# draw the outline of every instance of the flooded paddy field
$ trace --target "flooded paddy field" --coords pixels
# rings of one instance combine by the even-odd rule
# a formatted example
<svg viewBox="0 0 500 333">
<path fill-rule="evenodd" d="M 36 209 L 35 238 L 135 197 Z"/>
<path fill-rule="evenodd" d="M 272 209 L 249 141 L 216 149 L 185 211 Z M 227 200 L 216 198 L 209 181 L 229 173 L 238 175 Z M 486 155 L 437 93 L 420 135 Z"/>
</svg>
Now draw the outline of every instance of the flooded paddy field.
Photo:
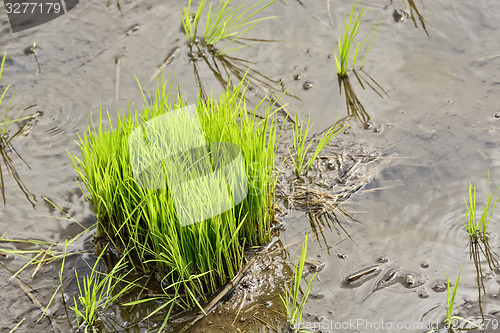
<svg viewBox="0 0 500 333">
<path fill-rule="evenodd" d="M 312 332 L 423 332 L 444 328 L 447 273 L 453 285 L 462 269 L 453 313 L 481 326 L 484 332 L 500 331 L 500 271 L 484 258 L 482 250 L 469 247 L 469 237 L 463 225 L 470 181 L 477 186 L 478 206 L 480 210 L 488 193 L 488 171 L 493 191 L 500 182 L 500 62 L 499 3 L 485 0 L 472 2 L 414 0 L 357 2 L 368 9 L 361 23 L 362 35 L 373 21 L 381 24 L 363 67 L 374 89 L 350 76 L 350 90 L 355 92 L 346 103 L 346 91 L 337 78 L 334 56 L 345 13 L 349 13 L 354 2 L 342 0 L 309 1 L 281 0 L 266 8 L 260 15 L 278 17 L 260 22 L 247 37 L 274 41 L 258 42 L 229 54 L 252 62 L 251 67 L 288 91 L 280 101 L 290 115 L 306 121 L 311 110 L 312 135 L 322 133 L 340 118 L 350 124 L 321 154 L 307 178 L 297 182 L 288 158 L 283 164 L 276 191 L 277 212 L 271 244 L 261 249 L 248 249 L 248 258 L 255 258 L 236 287 L 210 314 L 197 320 L 197 309 L 173 314 L 166 331 L 209 332 L 285 332 L 286 322 L 281 296 L 305 237 L 309 233 L 306 281 L 317 271 L 303 314 L 302 326 Z M 25 127 L 11 142 L 18 155 L 9 155 L 25 190 L 3 168 L 5 203 L 1 210 L 0 232 L 5 238 L 63 243 L 97 221 L 76 180 L 77 176 L 68 154 L 80 154 L 76 141 L 97 118 L 98 106 L 110 111 L 110 119 L 130 108 L 140 108 L 142 98 L 137 81 L 147 93 L 155 90 L 154 74 L 169 57 L 164 76 L 194 101 L 200 90 L 194 72 L 195 64 L 205 91 L 218 95 L 224 90 L 204 61 L 193 60 L 180 22 L 184 1 L 84 1 L 60 18 L 28 30 L 12 33 L 6 15 L 2 19 L 0 46 L 7 52 L 1 87 L 11 84 L 6 101 L 12 96 L 9 119 L 37 115 L 27 122 L 11 124 L 11 132 Z M 60 292 L 55 297 L 46 317 L 37 321 L 59 283 L 60 261 L 23 271 L 18 278 L 11 278 L 28 260 L 9 254 L 1 255 L 0 332 L 22 332 L 70 332 Z M 142 322 L 155 306 L 140 305 L 131 313 L 124 307 L 109 307 L 101 331 L 145 332 L 157 330 L 163 319 L 161 314 Z M 74 269 L 84 276 L 95 260 L 92 230 L 79 237 L 65 262 L 65 298 L 71 307 L 78 290 Z M 500 254 L 500 214 L 494 213 L 488 230 L 489 250 Z M 277 168 L 287 156 L 293 134 L 288 126 L 278 147 Z M 40 250 L 45 244 L 5 242 L 1 247 L 13 250 Z M 249 91 L 249 104 L 267 93 L 265 87 Z M 317 206 L 301 205 L 302 197 L 316 198 Z M 284 123 L 284 112 L 277 112 L 278 124 Z M 352 103 L 363 105 L 353 112 Z M 2 116 L 8 104 L 2 102 Z"/>
</svg>

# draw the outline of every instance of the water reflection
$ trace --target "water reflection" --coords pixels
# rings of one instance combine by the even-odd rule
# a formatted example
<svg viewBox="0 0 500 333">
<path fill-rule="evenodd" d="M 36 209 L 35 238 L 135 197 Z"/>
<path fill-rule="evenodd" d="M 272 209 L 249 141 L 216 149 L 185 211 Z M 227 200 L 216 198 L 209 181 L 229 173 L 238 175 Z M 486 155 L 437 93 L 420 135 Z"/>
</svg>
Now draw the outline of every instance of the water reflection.
<svg viewBox="0 0 500 333">
<path fill-rule="evenodd" d="M 280 83 L 273 79 L 250 67 L 255 64 L 248 60 L 230 56 L 226 53 L 220 53 L 218 49 L 212 45 L 203 45 L 200 43 L 194 43 L 190 47 L 191 49 L 189 54 L 193 65 L 193 70 L 196 82 L 199 88 L 200 95 L 206 100 L 207 96 L 201 79 L 199 74 L 200 68 L 200 63 L 204 63 L 224 89 L 228 87 L 233 90 L 232 82 L 239 82 L 243 81 L 244 85 L 258 88 L 266 93 L 273 90 Z M 265 41 L 263 40 L 251 39 L 254 41 Z"/>
<path fill-rule="evenodd" d="M 34 209 L 35 207 L 36 198 L 33 193 L 30 192 L 22 181 L 18 173 L 10 156 L 15 153 L 22 162 L 29 168 L 30 168 L 27 163 L 16 150 L 12 144 L 12 140 L 23 132 L 23 130 L 27 123 L 26 123 L 17 130 L 13 135 L 9 135 L 6 129 L 4 128 L 0 138 L 0 154 L 4 165 L 2 168 L 2 163 L 0 163 L 0 190 L 3 200 L 5 206 L 6 204 L 5 188 L 4 175 L 4 171 L 11 175 L 26 198 L 32 205 Z"/>
<path fill-rule="evenodd" d="M 336 210 L 326 211 L 319 214 L 312 211 L 309 211 L 308 215 L 312 231 L 316 238 L 321 248 L 323 243 L 326 248 L 328 255 L 330 255 L 330 251 L 333 247 L 333 245 L 328 244 L 327 237 L 325 237 L 324 230 L 327 229 L 331 232 L 333 231 L 332 226 L 334 227 L 338 235 L 341 237 L 343 232 L 349 239 L 354 242 L 348 231 L 344 227 L 340 217 L 344 216 L 343 220 L 345 220 L 348 222 L 352 221 L 360 223 L 359 221 L 355 219 L 339 206 L 337 204 Z"/>
<path fill-rule="evenodd" d="M 354 119 L 359 125 L 366 125 L 370 120 L 370 116 L 359 99 L 350 80 L 350 76 L 342 76 L 338 75 L 339 90 L 340 96 L 344 90 L 348 118 Z M 353 69 L 352 72 L 362 89 L 365 90 L 365 86 L 369 87 L 373 91 L 383 99 L 385 94 L 388 98 L 389 97 L 387 93 L 380 84 L 377 83 L 362 67 L 357 70 Z"/>
<path fill-rule="evenodd" d="M 483 256 L 487 263 L 489 268 L 493 273 L 498 267 L 498 262 L 496 258 L 498 256 L 490 247 L 488 242 L 488 238 L 484 238 L 484 240 L 471 237 L 469 243 L 470 259 L 474 261 L 474 264 L 476 272 L 476 277 L 478 292 L 478 300 L 479 308 L 482 320 L 484 321 L 484 315 L 482 305 L 482 295 L 486 295 L 486 290 L 484 284 L 484 280 L 485 274 L 483 273 L 482 262 L 481 256 Z"/>
</svg>

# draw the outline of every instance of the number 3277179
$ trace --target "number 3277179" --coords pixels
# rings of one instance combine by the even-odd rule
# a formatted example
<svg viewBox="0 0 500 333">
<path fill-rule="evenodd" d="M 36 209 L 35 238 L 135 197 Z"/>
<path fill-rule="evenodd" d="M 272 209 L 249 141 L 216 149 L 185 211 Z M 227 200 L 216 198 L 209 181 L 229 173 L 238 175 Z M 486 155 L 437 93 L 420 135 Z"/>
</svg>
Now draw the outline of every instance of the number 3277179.
<svg viewBox="0 0 500 333">
<path fill-rule="evenodd" d="M 44 14 L 53 13 L 58 14 L 61 10 L 61 3 L 45 2 L 38 3 L 34 2 L 30 2 L 12 3 L 6 2 L 5 5 L 7 14 Z"/>
</svg>

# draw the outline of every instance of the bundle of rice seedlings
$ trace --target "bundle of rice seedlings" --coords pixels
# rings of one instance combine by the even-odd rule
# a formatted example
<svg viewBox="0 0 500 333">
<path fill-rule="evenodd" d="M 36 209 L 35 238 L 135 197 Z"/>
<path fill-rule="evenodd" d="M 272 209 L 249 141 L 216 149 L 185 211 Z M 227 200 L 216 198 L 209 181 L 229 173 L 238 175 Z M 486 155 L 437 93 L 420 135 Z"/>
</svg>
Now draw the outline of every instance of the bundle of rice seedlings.
<svg viewBox="0 0 500 333">
<path fill-rule="evenodd" d="M 212 95 L 206 100 L 199 97 L 196 105 L 188 106 L 185 97 L 179 93 L 173 94 L 171 87 L 164 83 L 158 85 L 154 96 L 143 94 L 145 102 L 141 111 L 130 110 L 124 115 L 119 115 L 115 126 L 105 125 L 103 112 L 99 109 L 99 123 L 91 126 L 79 141 L 81 157 L 71 156 L 75 168 L 88 192 L 88 196 L 97 217 L 97 238 L 110 240 L 117 249 L 127 254 L 128 261 L 141 271 L 148 272 L 156 270 L 162 278 L 165 294 L 176 296 L 183 293 L 182 303 L 188 306 L 195 304 L 208 292 L 212 292 L 235 276 L 244 263 L 244 245 L 263 245 L 270 240 L 270 223 L 274 217 L 274 192 L 276 179 L 273 175 L 276 139 L 276 122 L 271 118 L 273 106 L 262 102 L 253 109 L 247 108 L 244 88 L 241 83 L 233 89 L 227 89 L 217 101 Z"/>
</svg>

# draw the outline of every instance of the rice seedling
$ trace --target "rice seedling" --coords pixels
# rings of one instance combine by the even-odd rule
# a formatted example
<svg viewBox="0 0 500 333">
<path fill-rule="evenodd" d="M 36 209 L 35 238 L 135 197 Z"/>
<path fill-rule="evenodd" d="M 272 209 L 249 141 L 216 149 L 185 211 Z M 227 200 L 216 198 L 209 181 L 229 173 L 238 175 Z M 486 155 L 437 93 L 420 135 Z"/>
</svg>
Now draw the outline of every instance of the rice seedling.
<svg viewBox="0 0 500 333">
<path fill-rule="evenodd" d="M 329 142 L 339 133 L 345 128 L 342 123 L 337 120 L 320 139 L 312 155 L 306 163 L 307 154 L 313 143 L 311 140 L 306 146 L 307 137 L 312 127 L 310 124 L 310 111 L 309 113 L 307 123 L 306 122 L 305 127 L 303 122 L 296 121 L 293 126 L 293 154 L 288 147 L 288 149 L 292 162 L 295 168 L 296 176 L 301 177 L 303 173 L 307 174 L 320 153 Z"/>
<path fill-rule="evenodd" d="M 344 32 L 343 36 L 339 35 L 338 48 L 339 46 L 339 55 L 337 55 L 337 51 L 335 50 L 334 54 L 337 72 L 339 77 L 344 77 L 348 75 L 348 68 L 351 55 L 351 51 L 354 44 L 354 41 L 360 32 L 360 23 L 363 16 L 366 12 L 364 6 L 362 6 L 361 11 L 354 14 L 357 0 L 353 3 L 353 6 L 348 20 L 345 14 L 344 17 Z M 360 54 L 364 47 L 373 28 L 374 23 L 373 22 L 362 44 L 357 43 L 354 51 L 351 68 L 354 69 Z M 361 61 L 360 66 L 362 66 L 380 27 L 380 24 L 379 24 L 365 52 L 365 54 Z"/>
<path fill-rule="evenodd" d="M 33 240 L 27 240 L 9 239 L 1 238 L 0 242 L 4 243 L 9 243 L 13 245 L 17 244 L 21 244 L 24 246 L 31 246 L 42 247 L 41 249 L 19 250 L 15 249 L 3 248 L 0 249 L 0 253 L 14 255 L 28 261 L 12 275 L 11 279 L 18 277 L 21 273 L 23 271 L 29 267 L 34 267 L 33 273 L 31 274 L 31 278 L 33 278 L 43 265 L 50 264 L 65 258 L 67 256 L 77 254 L 78 252 L 67 253 L 65 245 L 56 243 Z M 80 234 L 68 242 L 68 245 L 72 244 L 78 237 Z M 64 246 L 64 250 L 60 248 Z"/>
<path fill-rule="evenodd" d="M 101 258 L 107 252 L 105 247 L 91 270 L 90 275 L 85 276 L 80 283 L 78 271 L 74 270 L 79 292 L 78 296 L 73 298 L 74 306 L 70 308 L 73 312 L 76 319 L 78 328 L 85 326 L 85 332 L 93 326 L 100 313 L 113 304 L 125 293 L 133 287 L 137 286 L 136 281 L 129 281 L 126 276 L 131 272 L 123 273 L 126 266 L 126 255 L 122 257 L 108 274 L 100 273 L 96 266 L 102 262 Z M 83 253 L 70 249 L 79 237 L 90 230 L 87 229 L 61 244 L 41 241 L 29 240 L 6 239 L 3 234 L 0 238 L 0 242 L 16 246 L 18 243 L 22 246 L 42 247 L 41 249 L 23 250 L 0 248 L 0 255 L 14 255 L 28 261 L 14 273 L 1 262 L 0 265 L 7 269 L 12 275 L 11 279 L 16 278 L 20 281 L 19 285 L 27 294 L 34 289 L 20 278 L 21 273 L 29 267 L 34 267 L 33 273 L 28 276 L 33 279 L 42 266 L 54 263 L 60 259 L 61 266 L 58 272 L 59 284 L 48 301 L 46 306 L 42 306 L 39 300 L 34 301 L 39 307 L 42 312 L 37 322 L 46 316 L 49 309 L 56 299 L 57 294 L 60 293 L 61 299 L 68 321 L 69 328 L 73 329 L 66 302 L 63 278 L 65 270 L 66 258 Z M 60 209 L 48 200 L 56 209 Z"/>
<path fill-rule="evenodd" d="M 476 242 L 480 239 L 484 242 L 487 236 L 487 232 L 491 219 L 493 213 L 495 209 L 498 198 L 498 194 L 493 202 L 493 198 L 500 187 L 500 184 L 491 194 L 490 179 L 490 175 L 488 172 L 488 194 L 484 205 L 482 213 L 478 221 L 476 213 L 476 186 L 469 183 L 469 202 L 465 198 L 466 210 L 466 222 L 462 221 L 471 239 L 471 241 Z"/>
<path fill-rule="evenodd" d="M 334 52 L 337 73 L 338 75 L 339 91 L 342 96 L 342 88 L 344 91 L 348 116 L 363 124 L 367 124 L 370 119 L 370 117 L 358 97 L 349 79 L 348 71 L 351 70 L 355 76 L 364 91 L 366 85 L 369 87 L 382 98 L 384 94 L 388 96 L 385 90 L 369 75 L 363 70 L 362 66 L 377 34 L 380 27 L 380 23 L 374 33 L 362 59 L 359 65 L 359 72 L 355 69 L 361 52 L 365 47 L 367 41 L 373 28 L 373 22 L 361 45 L 357 42 L 354 51 L 352 51 L 356 38 L 360 32 L 360 23 L 363 16 L 367 10 L 362 6 L 361 11 L 356 13 L 355 10 L 357 1 L 355 1 L 352 8 L 349 18 L 344 15 L 344 34 L 339 36 L 338 46 L 340 50 Z M 352 64 L 349 68 L 349 66 L 352 53 Z"/>
<path fill-rule="evenodd" d="M 307 234 L 304 243 L 302 247 L 300 260 L 295 261 L 293 273 L 293 279 L 290 285 L 286 286 L 284 299 L 280 294 L 280 297 L 285 307 L 289 328 L 296 332 L 308 332 L 300 329 L 300 325 L 302 317 L 302 313 L 310 292 L 312 282 L 317 274 L 316 271 L 307 284 L 305 291 L 299 297 L 300 287 L 300 283 L 302 279 L 307 251 Z"/>
<path fill-rule="evenodd" d="M 447 278 L 447 299 L 446 308 L 445 325 L 448 327 L 452 328 L 451 325 L 453 321 L 453 319 L 457 318 L 462 319 L 459 317 L 453 316 L 453 309 L 454 301 L 458 287 L 461 271 L 461 267 L 455 284 L 453 288 L 452 292 L 449 279 L 448 274 L 446 274 Z"/>
<path fill-rule="evenodd" d="M 34 117 L 33 115 L 13 120 L 9 120 L 7 119 L 9 110 L 10 108 L 10 102 L 6 113 L 6 114 L 1 116 L 3 120 L 0 124 L 0 132 L 1 130 L 0 141 L 2 146 L 6 145 L 6 142 L 5 142 L 8 138 L 8 129 L 7 125 L 17 122 L 30 119 Z M 3 71 L 6 57 L 6 53 L 5 51 L 0 68 L 0 82 L 2 75 Z M 7 92 L 10 87 L 10 83 L 4 90 L 1 95 L 0 98 L 0 107 Z"/>
<path fill-rule="evenodd" d="M 476 272 L 476 278 L 478 290 L 479 306 L 480 312 L 483 317 L 482 305 L 481 300 L 482 294 L 486 295 L 483 279 L 484 279 L 481 256 L 483 254 L 489 267 L 492 271 L 498 267 L 497 254 L 490 248 L 487 234 L 492 215 L 495 209 L 498 198 L 498 194 L 492 203 L 493 198 L 500 187 L 499 185 L 491 195 L 491 184 L 490 175 L 488 171 L 488 193 L 481 216 L 478 221 L 476 213 L 476 187 L 469 184 L 469 202 L 465 198 L 466 210 L 466 221 L 461 221 L 469 234 L 469 245 L 470 259 L 474 261 Z M 490 209 L 491 204 L 492 208 Z"/>
<path fill-rule="evenodd" d="M 64 255 L 62 260 L 61 267 L 58 274 L 59 280 L 59 285 L 61 293 L 61 298 L 68 321 L 69 326 L 72 330 L 73 327 L 69 318 L 68 308 L 66 302 L 65 296 L 64 294 L 63 277 L 64 269 L 65 265 L 66 255 Z M 67 252 L 68 241 L 66 239 L 65 244 L 64 254 L 68 253 Z M 57 290 L 56 290 L 53 295 L 51 300 L 47 306 L 48 309 L 49 307 L 51 302 L 54 297 Z"/>
<path fill-rule="evenodd" d="M 462 317 L 453 315 L 453 310 L 454 302 L 459 283 L 460 276 L 462 267 L 461 267 L 455 284 L 452 290 L 450 283 L 449 278 L 447 273 L 447 292 L 446 313 L 444 322 L 444 326 L 450 333 L 454 332 L 454 328 L 457 328 L 457 326 L 461 326 L 461 322 L 465 322 L 471 329 L 480 328 L 480 326 L 473 322 L 466 319 Z M 433 332 L 432 330 L 428 333 Z"/>
<path fill-rule="evenodd" d="M 79 225 L 84 230 L 63 243 L 28 239 L 11 239 L 5 238 L 6 233 L 0 237 L 0 244 L 9 244 L 15 248 L 20 247 L 25 248 L 29 247 L 33 249 L 23 250 L 8 248 L 0 248 L 0 254 L 5 255 L 10 254 L 26 260 L 28 261 L 19 269 L 14 273 L 13 271 L 11 279 L 16 278 L 26 269 L 29 267 L 34 267 L 33 272 L 30 277 L 33 278 L 43 265 L 51 264 L 61 259 L 64 267 L 64 262 L 66 257 L 77 254 L 81 254 L 81 252 L 73 251 L 68 252 L 68 247 L 75 246 L 76 241 L 93 226 L 86 228 L 61 209 L 51 201 L 45 197 L 46 201 L 62 214 L 66 216 L 63 219 L 71 221 Z M 0 263 L 0 265 L 5 266 Z"/>
<path fill-rule="evenodd" d="M 65 262 L 67 254 L 68 246 L 68 240 L 66 240 L 64 246 L 64 252 L 62 256 L 62 262 L 61 267 L 58 274 L 59 280 L 59 285 L 55 291 L 53 293 L 45 309 L 40 317 L 37 322 L 41 320 L 45 315 L 50 306 L 59 290 L 61 291 L 61 297 L 64 307 L 70 328 L 72 329 L 73 328 L 71 323 L 67 309 L 66 302 L 64 294 L 63 279 L 63 277 Z"/>
<path fill-rule="evenodd" d="M 32 54 L 37 65 L 38 71 L 38 73 L 41 73 L 41 69 L 40 64 L 38 61 L 37 53 L 37 49 L 40 49 L 36 46 L 36 42 L 32 42 L 34 43 L 32 45 L 25 48 L 24 50 L 24 54 L 27 55 Z"/>
<path fill-rule="evenodd" d="M 273 4 L 276 0 L 268 1 L 260 0 L 246 9 L 244 1 L 235 8 L 230 0 L 224 0 L 215 8 L 212 3 L 206 11 L 207 0 L 200 1 L 195 14 L 191 16 L 191 0 L 190 0 L 182 15 L 182 22 L 188 41 L 190 49 L 189 55 L 193 64 L 193 72 L 203 98 L 208 98 L 202 84 L 199 73 L 199 63 L 204 63 L 224 89 L 229 85 L 232 90 L 231 80 L 238 82 L 243 80 L 247 86 L 252 86 L 261 90 L 265 93 L 274 87 L 278 82 L 252 68 L 253 62 L 242 58 L 229 56 L 228 53 L 248 46 L 254 42 L 271 41 L 266 39 L 247 38 L 243 36 L 261 21 L 273 18 L 272 16 L 256 18 L 263 10 Z M 205 29 L 199 29 L 201 21 L 205 21 Z M 199 32 L 203 34 L 198 36 Z"/>
<path fill-rule="evenodd" d="M 342 95 L 342 88 L 344 88 L 344 92 L 346 104 L 347 114 L 350 118 L 351 117 L 361 124 L 365 124 L 369 122 L 370 116 L 365 109 L 363 105 L 359 99 L 348 77 L 338 77 L 339 89 L 340 95 Z"/>
<path fill-rule="evenodd" d="M 272 104 L 262 102 L 253 110 L 247 109 L 243 83 L 224 93 L 218 102 L 212 95 L 207 101 L 199 97 L 195 106 L 187 106 L 185 97 L 178 93 L 174 96 L 169 86 L 165 82 L 158 84 L 154 96 L 143 94 L 145 102 L 141 113 L 129 110 L 128 114 L 118 117 L 117 126 L 105 125 L 103 113 L 100 109 L 98 126 L 91 125 L 79 141 L 81 157 L 71 156 L 76 170 L 87 190 L 97 217 L 97 238 L 110 240 L 118 250 L 128 249 L 122 254 L 139 271 L 147 272 L 158 269 L 168 294 L 175 298 L 180 291 L 186 295 L 174 303 L 200 306 L 199 300 L 204 301 L 206 292 L 212 292 L 235 276 L 244 263 L 243 249 L 245 245 L 263 245 L 270 240 L 270 224 L 274 215 L 274 192 L 276 180 L 273 175 L 276 141 L 276 123 L 272 118 Z M 216 157 L 221 141 L 232 146 L 230 157 L 236 159 L 239 151 L 245 164 L 237 169 L 247 177 L 240 183 L 230 174 L 226 174 L 231 190 L 233 185 L 247 186 L 247 194 L 239 203 L 233 190 L 228 202 L 221 192 L 211 192 L 200 176 L 205 175 L 203 166 L 219 170 L 221 166 Z M 185 115 L 186 109 L 193 113 L 173 131 L 174 126 L 158 126 L 169 117 Z M 212 212 L 226 204 L 228 209 L 219 214 L 208 214 L 196 223 L 181 224 L 184 219 L 206 212 Z M 136 134 L 147 139 L 147 148 L 140 149 L 128 138 Z M 153 147 L 184 147 L 175 156 Z M 193 140 L 197 148 L 188 150 L 184 140 Z M 262 110 L 263 119 L 257 117 L 258 110 Z M 195 126 L 194 119 L 198 119 L 199 127 Z"/>
<path fill-rule="evenodd" d="M 0 255 L 5 256 L 8 254 L 14 255 L 20 258 L 29 260 L 22 267 L 15 272 L 11 271 L 8 267 L 0 262 L 0 265 L 12 274 L 11 279 L 16 278 L 19 286 L 34 303 L 42 313 L 36 322 L 37 323 L 45 317 L 58 292 L 60 291 L 64 308 L 65 309 L 69 325 L 72 328 L 71 322 L 69 318 L 64 295 L 62 280 L 65 262 L 66 258 L 72 255 L 80 253 L 74 251 L 68 252 L 68 247 L 83 234 L 81 233 L 62 244 L 39 241 L 29 240 L 5 239 L 5 233 L 0 239 L 0 241 L 15 246 L 19 245 L 23 247 L 29 246 L 34 247 L 42 247 L 41 249 L 25 250 L 8 249 L 4 248 L 0 249 Z M 51 264 L 61 259 L 62 263 L 59 272 L 59 279 L 60 283 L 52 294 L 46 306 L 41 303 L 35 296 L 35 293 L 31 292 L 36 290 L 22 278 L 21 274 L 27 267 L 34 266 L 33 273 L 28 277 L 31 281 L 43 265 Z M 64 249 L 58 249 L 62 247 Z"/>
<path fill-rule="evenodd" d="M 234 42 L 238 42 L 243 39 L 243 35 L 257 25 L 257 23 L 263 20 L 274 18 L 274 17 L 255 18 L 260 12 L 275 2 L 276 0 L 268 2 L 264 0 L 260 0 L 245 10 L 245 1 L 235 8 L 232 5 L 232 0 L 225 0 L 221 1 L 217 8 L 212 10 L 213 3 L 209 6 L 203 34 L 198 43 L 198 27 L 204 11 L 207 4 L 207 0 L 201 0 L 198 5 L 198 8 L 194 17 L 190 14 L 191 4 L 191 0 L 189 0 L 187 8 L 184 8 L 182 19 L 184 29 L 191 47 L 195 44 L 199 44 L 208 49 L 215 54 L 227 53 L 235 50 L 241 47 L 223 51 Z M 230 40 L 223 48 L 217 49 L 213 49 L 221 40 Z M 246 43 L 240 47 L 248 46 Z"/>
<path fill-rule="evenodd" d="M 91 328 L 95 325 L 100 313 L 104 312 L 105 310 L 126 292 L 133 287 L 133 283 L 127 283 L 118 292 L 116 286 L 124 280 L 127 274 L 121 274 L 126 266 L 125 257 L 124 255 L 108 274 L 99 273 L 98 266 L 105 251 L 103 251 L 96 261 L 94 265 L 91 269 L 90 275 L 84 276 L 81 282 L 79 278 L 78 273 L 75 269 L 75 274 L 79 292 L 78 298 L 73 297 L 74 307 L 70 307 L 74 312 L 77 322 L 78 328 L 86 327 Z"/>
<path fill-rule="evenodd" d="M 12 145 L 12 140 L 21 133 L 22 133 L 24 126 L 18 129 L 13 135 L 9 135 L 9 129 L 7 125 L 32 118 L 37 115 L 34 115 L 13 120 L 7 120 L 10 104 L 9 102 L 6 113 L 2 115 L 3 122 L 0 125 L 0 154 L 7 171 L 14 179 L 21 190 L 24 194 L 27 200 L 31 203 L 34 209 L 36 199 L 34 195 L 30 192 L 21 180 L 16 170 L 10 155 L 13 151 L 25 165 L 29 168 L 29 165 L 25 162 Z M 3 199 L 4 205 L 6 205 L 5 184 L 3 174 L 3 169 L 0 163 L 0 191 Z M 6 57 L 6 53 L 5 51 L 0 68 L 0 81 L 1 79 Z M 10 86 L 10 83 L 0 96 L 0 106 Z"/>
</svg>

